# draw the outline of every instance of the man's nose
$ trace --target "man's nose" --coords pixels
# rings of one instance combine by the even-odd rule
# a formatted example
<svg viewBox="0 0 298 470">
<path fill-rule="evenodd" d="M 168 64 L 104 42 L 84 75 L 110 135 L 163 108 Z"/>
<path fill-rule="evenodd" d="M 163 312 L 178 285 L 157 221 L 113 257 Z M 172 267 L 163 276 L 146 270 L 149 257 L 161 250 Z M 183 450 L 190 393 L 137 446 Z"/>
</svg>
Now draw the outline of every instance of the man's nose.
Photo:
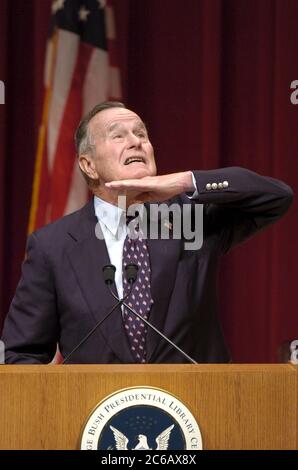
<svg viewBox="0 0 298 470">
<path fill-rule="evenodd" d="M 141 138 L 133 133 L 129 133 L 127 139 L 128 137 L 128 143 L 129 147 L 137 147 L 141 145 Z"/>
</svg>

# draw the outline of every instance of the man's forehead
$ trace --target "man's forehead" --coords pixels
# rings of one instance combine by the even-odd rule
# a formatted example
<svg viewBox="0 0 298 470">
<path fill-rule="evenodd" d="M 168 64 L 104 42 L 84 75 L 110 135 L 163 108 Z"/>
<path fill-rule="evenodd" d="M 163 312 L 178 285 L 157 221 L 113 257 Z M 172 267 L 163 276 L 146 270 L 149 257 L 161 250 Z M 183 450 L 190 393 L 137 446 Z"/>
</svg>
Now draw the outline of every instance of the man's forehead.
<svg viewBox="0 0 298 470">
<path fill-rule="evenodd" d="M 90 122 L 91 127 L 95 128 L 98 130 L 102 129 L 108 131 L 119 126 L 126 123 L 126 122 L 139 124 L 144 126 L 144 123 L 138 115 L 132 111 L 125 108 L 110 108 L 100 112 L 94 116 Z"/>
</svg>

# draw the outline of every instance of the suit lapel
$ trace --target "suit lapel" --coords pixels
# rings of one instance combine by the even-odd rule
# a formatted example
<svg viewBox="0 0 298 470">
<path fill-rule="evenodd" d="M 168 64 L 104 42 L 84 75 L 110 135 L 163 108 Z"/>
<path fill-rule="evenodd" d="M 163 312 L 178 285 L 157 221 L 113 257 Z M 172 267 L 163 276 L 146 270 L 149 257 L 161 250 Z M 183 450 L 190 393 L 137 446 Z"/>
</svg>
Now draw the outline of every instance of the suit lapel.
<svg viewBox="0 0 298 470">
<path fill-rule="evenodd" d="M 78 226 L 73 229 L 69 234 L 76 242 L 71 248 L 68 253 L 71 264 L 76 274 L 77 280 L 85 300 L 93 317 L 95 322 L 97 322 L 106 315 L 116 302 L 109 293 L 108 289 L 103 280 L 102 271 L 103 266 L 110 263 L 109 257 L 105 241 L 96 237 L 95 232 L 95 228 L 97 221 L 92 200 L 82 209 L 81 216 Z M 121 361 L 125 363 L 131 363 L 133 360 L 123 326 L 121 308 L 119 307 L 106 319 L 95 334 L 98 335 L 99 341 L 102 339 L 99 332 L 103 335 L 110 347 Z M 99 223 L 97 227 L 101 231 Z"/>
</svg>

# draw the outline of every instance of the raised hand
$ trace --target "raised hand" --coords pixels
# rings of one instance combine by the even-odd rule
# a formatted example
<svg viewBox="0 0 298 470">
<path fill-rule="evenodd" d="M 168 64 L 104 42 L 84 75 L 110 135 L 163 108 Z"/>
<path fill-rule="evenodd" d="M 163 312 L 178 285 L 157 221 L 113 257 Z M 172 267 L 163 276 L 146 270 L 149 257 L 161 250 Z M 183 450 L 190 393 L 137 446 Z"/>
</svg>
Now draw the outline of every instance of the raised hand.
<svg viewBox="0 0 298 470">
<path fill-rule="evenodd" d="M 144 202 L 149 201 L 163 201 L 183 192 L 187 192 L 196 191 L 193 183 L 191 171 L 175 173 L 159 176 L 149 176 L 138 179 L 132 179 L 113 181 L 104 184 L 109 189 L 120 191 L 118 192 L 125 194 L 131 191 L 138 194 L 138 199 Z"/>
</svg>

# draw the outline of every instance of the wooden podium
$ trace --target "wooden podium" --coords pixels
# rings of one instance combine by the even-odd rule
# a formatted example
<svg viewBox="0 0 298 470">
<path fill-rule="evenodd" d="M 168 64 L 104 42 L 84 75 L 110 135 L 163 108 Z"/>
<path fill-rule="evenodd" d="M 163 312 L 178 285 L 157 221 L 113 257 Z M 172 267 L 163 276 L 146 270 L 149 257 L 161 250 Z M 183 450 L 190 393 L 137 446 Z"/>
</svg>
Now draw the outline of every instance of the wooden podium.
<svg viewBox="0 0 298 470">
<path fill-rule="evenodd" d="M 177 396 L 190 410 L 196 418 L 201 430 L 204 449 L 298 449 L 298 367 L 290 364 L 274 365 L 157 365 L 58 365 L 0 366 L 0 449 L 79 449 L 81 431 L 89 414 L 98 403 L 108 395 L 120 389 L 135 386 L 151 386 L 163 389 Z"/>
</svg>

